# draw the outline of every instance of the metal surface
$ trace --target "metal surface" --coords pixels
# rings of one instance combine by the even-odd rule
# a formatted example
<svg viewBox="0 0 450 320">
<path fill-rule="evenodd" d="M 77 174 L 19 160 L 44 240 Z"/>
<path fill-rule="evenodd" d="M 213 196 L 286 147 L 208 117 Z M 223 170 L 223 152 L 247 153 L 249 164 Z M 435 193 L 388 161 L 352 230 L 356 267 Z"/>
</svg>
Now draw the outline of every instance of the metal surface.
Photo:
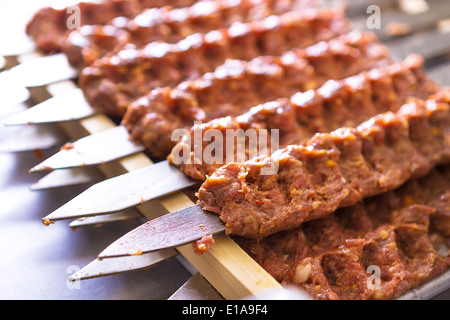
<svg viewBox="0 0 450 320">
<path fill-rule="evenodd" d="M 442 84 L 446 85 L 450 85 L 450 62 L 445 62 L 445 63 L 437 65 L 437 66 L 430 68 L 429 72 L 428 73 L 431 78 L 437 81 Z"/>
<path fill-rule="evenodd" d="M 99 254 L 99 258 L 103 259 L 117 257 L 143 254 L 154 251 L 180 246 L 194 241 L 200 239 L 204 236 L 225 231 L 225 226 L 217 214 L 210 213 L 205 211 L 198 205 L 194 206 L 167 214 L 149 221 L 136 228 L 114 242 Z"/>
<path fill-rule="evenodd" d="M 9 153 L 43 150 L 49 149 L 62 144 L 66 139 L 66 137 L 52 126 L 44 125 L 39 126 L 30 126 L 15 128 L 16 129 L 5 137 L 0 137 L 0 153 Z"/>
<path fill-rule="evenodd" d="M 69 224 L 69 228 L 76 229 L 82 227 L 95 226 L 97 227 L 102 226 L 108 223 L 128 221 L 140 219 L 143 219 L 143 217 L 138 211 L 133 208 L 131 208 L 120 212 L 114 213 L 107 215 L 103 215 L 88 217 L 80 218 L 73 221 Z"/>
<path fill-rule="evenodd" d="M 384 5 L 385 10 L 382 13 L 382 18 L 380 22 L 380 28 L 372 30 L 381 41 L 395 40 L 400 37 L 413 34 L 414 33 L 423 30 L 429 30 L 433 29 L 438 21 L 449 17 L 450 7 L 450 1 L 434 0 L 429 0 L 429 10 L 415 14 L 411 14 L 407 12 L 403 11 L 399 8 L 393 8 L 387 11 Z M 356 28 L 366 30 L 367 15 L 360 15 L 356 18 L 352 20 Z M 367 2 L 360 12 L 365 13 L 365 10 L 371 5 L 377 5 L 377 1 L 366 1 L 364 0 L 360 1 L 356 0 L 355 2 Z"/>
<path fill-rule="evenodd" d="M 407 38 L 398 39 L 394 42 L 388 45 L 394 58 L 399 59 L 403 59 L 412 52 L 419 52 L 423 56 L 425 60 L 431 60 L 447 54 L 450 50 L 450 33 L 444 33 L 433 31 L 424 32 L 415 34 Z"/>
<path fill-rule="evenodd" d="M 397 7 L 395 0 L 347 0 L 348 5 L 348 9 L 346 11 L 347 16 L 352 19 L 355 19 L 362 16 L 366 14 L 368 7 L 372 5 L 376 5 L 382 9 L 383 11 L 387 11 Z"/>
<path fill-rule="evenodd" d="M 35 191 L 42 190 L 78 185 L 89 184 L 103 180 L 104 176 L 100 174 L 96 168 L 74 168 L 72 169 L 63 169 L 56 171 L 51 172 L 34 183 L 30 187 L 30 189 Z"/>
<path fill-rule="evenodd" d="M 398 300 L 427 300 L 435 298 L 436 299 L 443 299 L 441 298 L 450 299 L 450 292 L 447 291 L 450 287 L 450 270 L 443 274 L 418 287 L 413 289 L 409 291 L 405 294 L 398 298 Z"/>
<path fill-rule="evenodd" d="M 223 297 L 198 273 L 196 273 L 177 290 L 174 294 L 170 296 L 168 300 L 223 300 Z"/>
</svg>

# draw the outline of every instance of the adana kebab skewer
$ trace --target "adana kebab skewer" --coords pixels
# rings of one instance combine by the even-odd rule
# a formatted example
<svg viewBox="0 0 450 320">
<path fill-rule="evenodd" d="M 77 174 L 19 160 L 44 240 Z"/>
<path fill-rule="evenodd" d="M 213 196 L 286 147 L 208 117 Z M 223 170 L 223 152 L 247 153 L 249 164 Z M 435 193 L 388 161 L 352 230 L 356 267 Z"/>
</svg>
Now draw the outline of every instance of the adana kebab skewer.
<svg viewBox="0 0 450 320">
<path fill-rule="evenodd" d="M 99 255 L 100 259 L 154 251 L 191 242 L 208 235 L 223 231 L 248 238 L 261 239 L 279 231 L 295 229 L 305 222 L 324 217 L 341 208 L 351 206 L 362 200 L 397 188 L 410 179 L 424 176 L 435 166 L 450 163 L 450 143 L 449 139 L 450 121 L 450 92 L 443 90 L 428 100 L 412 99 L 397 111 L 377 115 L 357 127 L 344 127 L 329 133 L 319 133 L 303 145 L 292 145 L 278 150 L 271 155 L 258 157 L 243 163 L 229 163 L 218 169 L 203 183 L 198 192 L 199 204 L 163 216 L 145 223 L 114 242 Z M 261 171 L 275 163 L 279 164 L 276 174 L 261 175 Z"/>
<path fill-rule="evenodd" d="M 439 90 L 439 86 L 428 78 L 423 67 L 423 61 L 420 55 L 411 55 L 401 62 L 396 62 L 366 71 L 339 81 L 335 80 L 330 80 L 316 90 L 309 90 L 305 92 L 299 92 L 288 98 L 283 98 L 254 107 L 250 111 L 235 117 L 229 116 L 212 120 L 208 122 L 195 125 L 181 138 L 168 157 L 168 161 L 179 168 L 187 175 L 196 180 L 203 181 L 225 163 L 230 156 L 225 140 L 221 150 L 223 157 L 215 162 L 195 162 L 195 154 L 204 154 L 210 142 L 203 136 L 211 129 L 220 131 L 225 138 L 227 130 L 241 130 L 245 132 L 252 128 L 268 130 L 269 134 L 266 140 L 271 141 L 270 130 L 279 129 L 278 139 L 280 147 L 295 144 L 302 144 L 309 140 L 314 134 L 321 132 L 329 132 L 344 126 L 353 127 L 378 114 L 390 111 L 395 112 L 411 97 L 426 98 Z M 253 151 L 247 142 L 242 153 L 247 161 Z M 232 158 L 234 162 L 239 158 L 238 149 L 234 148 Z M 197 133 L 202 139 L 195 140 Z M 198 146 L 199 140 L 202 145 Z"/>
<path fill-rule="evenodd" d="M 131 17 L 123 16 L 116 16 L 106 23 L 96 24 L 85 24 L 78 29 L 68 30 L 63 16 L 58 18 L 58 22 L 64 26 L 49 28 L 48 32 L 38 36 L 38 40 L 46 39 L 49 35 L 52 46 L 54 39 L 53 34 L 64 31 L 62 39 L 57 40 L 60 53 L 26 62 L 12 69 L 14 78 L 22 81 L 24 85 L 29 87 L 40 86 L 54 82 L 69 79 L 76 78 L 82 69 L 98 58 L 116 53 L 122 49 L 129 48 L 138 49 L 152 42 L 157 41 L 168 43 L 175 43 L 194 33 L 205 33 L 211 30 L 230 27 L 233 22 L 248 22 L 273 15 L 285 13 L 291 10 L 298 10 L 298 7 L 314 8 L 315 1 L 305 0 L 290 0 L 282 6 L 272 0 L 264 0 L 220 1 L 207 0 L 191 3 L 186 7 L 175 8 L 169 5 L 164 7 L 151 7 Z M 35 29 L 40 30 L 45 23 L 38 13 L 30 23 L 30 32 Z M 38 71 L 46 71 L 46 77 L 37 77 Z M 96 21 L 90 18 L 86 21 Z"/>
<path fill-rule="evenodd" d="M 179 8 L 165 7 L 145 10 L 132 18 L 119 17 L 104 25 L 88 25 L 72 32 L 66 37 L 62 47 L 62 52 L 66 54 L 71 65 L 79 69 L 89 65 L 95 60 L 126 48 L 141 48 L 152 42 L 157 41 L 168 43 L 175 43 L 190 35 L 197 33 L 205 33 L 209 31 L 229 27 L 236 22 L 242 23 L 265 18 L 272 15 L 277 15 L 292 11 L 298 11 L 316 7 L 315 0 L 290 0 L 280 6 L 278 2 L 273 0 L 203 0 L 194 3 L 188 7 Z"/>
<path fill-rule="evenodd" d="M 152 159 L 165 158 L 175 143 L 170 136 L 173 130 L 180 128 L 188 128 L 197 120 L 205 121 L 227 115 L 237 115 L 246 111 L 251 107 L 281 97 L 287 97 L 297 92 L 316 88 L 329 79 L 340 79 L 370 68 L 376 64 L 383 64 L 388 55 L 387 48 L 376 40 L 373 34 L 355 31 L 326 42 L 320 42 L 304 49 L 294 49 L 280 57 L 268 56 L 255 58 L 248 62 L 240 60 L 228 60 L 214 71 L 194 80 L 185 81 L 173 88 L 161 88 L 153 91 L 129 106 L 122 122 L 123 126 L 92 135 L 70 144 L 70 148 L 65 148 L 50 158 L 31 169 L 31 172 L 80 166 L 101 164 L 146 149 Z"/>
<path fill-rule="evenodd" d="M 317 90 L 294 95 L 295 99 L 282 99 L 256 107 L 240 117 L 242 127 L 266 128 L 265 120 L 271 129 L 280 129 L 280 143 L 290 143 L 289 138 L 295 138 L 287 129 L 293 128 L 304 129 L 303 136 L 305 140 L 309 138 L 306 133 L 309 127 L 311 137 L 319 129 L 327 129 L 309 125 L 305 126 L 301 119 L 306 117 L 311 124 L 330 121 L 328 130 L 332 130 L 349 123 L 353 119 L 353 125 L 357 125 L 359 120 L 363 121 L 383 111 L 398 109 L 410 95 L 414 95 L 427 97 L 438 89 L 426 76 L 422 68 L 422 60 L 416 56 L 412 56 L 403 63 L 395 63 L 391 65 L 374 69 L 370 72 L 344 80 L 335 82 L 334 91 L 330 91 L 333 86 L 326 84 Z M 200 174 L 202 165 L 179 165 L 183 172 L 166 161 L 162 161 L 139 170 L 106 180 L 95 185 L 47 216 L 44 220 L 54 221 L 63 219 L 111 213 L 181 190 L 199 183 L 205 178 L 205 173 L 211 174 L 218 167 L 205 165 L 206 169 Z M 231 118 L 225 118 L 205 124 L 206 127 L 221 128 L 226 129 L 227 124 L 234 124 L 230 128 L 239 128 L 239 122 Z M 365 106 L 366 118 L 359 117 L 357 112 L 349 112 L 346 106 Z M 314 109 L 327 111 L 316 114 L 309 112 Z M 346 119 L 338 118 L 344 112 Z M 117 194 L 117 197 L 110 197 L 111 194 Z M 317 96 L 311 100 L 311 96 Z"/>
<path fill-rule="evenodd" d="M 449 132 L 450 128 L 449 91 L 437 95 L 436 99 L 424 101 L 414 100 L 404 106 L 396 113 L 388 113 L 377 116 L 355 128 L 344 128 L 328 134 L 318 134 L 302 146 L 291 146 L 281 150 L 270 156 L 263 157 L 243 164 L 231 163 L 215 171 L 203 184 L 198 193 L 200 205 L 206 210 L 218 213 L 227 225 L 227 232 L 250 237 L 260 238 L 281 230 L 289 229 L 306 221 L 322 217 L 341 206 L 349 206 L 366 197 L 382 193 L 396 188 L 412 177 L 424 176 L 434 165 L 447 163 L 450 159 Z M 279 174 L 266 177 L 259 176 L 261 169 L 271 164 L 272 159 L 279 161 Z"/>
<path fill-rule="evenodd" d="M 53 122 L 58 119 L 58 109 L 65 105 L 72 109 L 76 106 L 70 102 L 75 100 L 85 111 L 79 115 L 74 111 L 74 116 L 70 116 L 70 110 L 62 110 L 60 120 L 90 116 L 100 111 L 111 117 L 120 118 L 126 110 L 128 104 L 158 87 L 176 85 L 183 80 L 196 78 L 220 65 L 228 59 L 236 58 L 248 60 L 261 55 L 276 55 L 296 47 L 301 48 L 323 40 L 329 40 L 348 31 L 347 21 L 342 11 L 321 8 L 304 10 L 301 14 L 291 12 L 278 16 L 271 16 L 261 20 L 244 23 L 236 23 L 231 27 L 211 31 L 205 34 L 195 33 L 176 43 L 153 42 L 142 48 L 130 48 L 97 60 L 89 67 L 84 68 L 79 83 L 81 88 L 69 94 L 70 98 L 56 97 L 44 102 L 44 110 L 35 107 L 28 110 L 43 123 L 47 115 Z M 36 119 L 23 119 L 19 121 L 15 121 L 8 124 L 36 123 Z M 243 54 L 243 45 L 246 45 L 247 54 Z M 271 47 L 271 43 L 276 43 L 276 48 Z"/>
<path fill-rule="evenodd" d="M 450 192 L 450 166 L 434 169 L 424 178 L 410 180 L 398 189 L 364 200 L 351 207 L 339 209 L 327 217 L 309 222 L 296 229 L 279 233 L 258 241 L 237 237 L 233 239 L 281 284 L 299 286 L 305 290 L 315 299 L 393 299 L 445 272 L 449 268 L 448 254 L 443 253 L 442 246 L 450 241 Z M 368 278 L 372 275 L 368 272 L 370 265 L 379 267 L 382 276 L 377 287 Z"/>
<path fill-rule="evenodd" d="M 214 30 L 204 34 L 194 34 L 174 44 L 160 43 L 154 42 L 141 49 L 122 50 L 117 55 L 100 58 L 83 70 L 80 79 L 79 84 L 91 106 L 111 117 L 122 117 L 130 103 L 158 87 L 173 86 L 189 78 L 198 77 L 207 72 L 212 71 L 228 59 L 239 59 L 247 61 L 262 55 L 280 55 L 292 48 L 302 48 L 323 40 L 328 40 L 349 31 L 346 18 L 341 11 L 320 8 L 316 9 L 306 10 L 301 13 L 291 12 L 278 16 L 271 16 L 265 19 L 246 23 L 236 23 L 227 29 Z"/>
<path fill-rule="evenodd" d="M 68 32 L 72 31 L 68 27 L 68 21 L 73 12 L 67 10 L 72 7 L 79 7 L 80 21 L 80 26 L 87 25 L 101 25 L 109 23 L 113 18 L 120 17 L 126 17 L 130 18 L 147 8 L 155 8 L 167 6 L 180 7 L 189 6 L 196 2 L 195 0 L 132 0 L 128 1 L 114 0 L 105 0 L 97 3 L 81 2 L 72 6 L 61 9 L 56 9 L 49 7 L 42 8 L 34 15 L 26 27 L 26 33 L 31 36 L 39 49 L 46 53 L 50 53 L 61 52 L 62 45 Z"/>
</svg>

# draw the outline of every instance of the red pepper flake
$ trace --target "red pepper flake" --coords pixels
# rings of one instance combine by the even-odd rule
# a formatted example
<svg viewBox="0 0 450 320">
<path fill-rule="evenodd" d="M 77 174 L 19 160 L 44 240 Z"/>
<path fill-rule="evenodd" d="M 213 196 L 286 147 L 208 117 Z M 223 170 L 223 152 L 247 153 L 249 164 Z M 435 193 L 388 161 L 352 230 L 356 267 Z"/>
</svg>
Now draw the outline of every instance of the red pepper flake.
<svg viewBox="0 0 450 320">
<path fill-rule="evenodd" d="M 74 147 L 73 143 L 67 143 L 63 145 L 60 149 L 61 150 L 69 150 L 74 148 Z"/>
<path fill-rule="evenodd" d="M 213 237 L 212 234 L 209 234 L 194 242 L 192 244 L 194 251 L 197 255 L 201 255 L 207 252 L 209 249 L 214 243 L 215 242 Z"/>
<path fill-rule="evenodd" d="M 45 219 L 44 221 L 43 219 L 43 224 L 46 226 L 50 226 L 48 225 L 53 224 L 56 222 L 54 221 L 50 221 L 49 219 Z"/>
<path fill-rule="evenodd" d="M 131 256 L 135 256 L 142 255 L 142 252 L 140 248 L 139 248 L 136 253 L 133 253 L 129 255 Z"/>
<path fill-rule="evenodd" d="M 33 153 L 39 160 L 43 160 L 45 157 L 41 149 L 35 149 L 34 151 L 33 149 Z"/>
</svg>

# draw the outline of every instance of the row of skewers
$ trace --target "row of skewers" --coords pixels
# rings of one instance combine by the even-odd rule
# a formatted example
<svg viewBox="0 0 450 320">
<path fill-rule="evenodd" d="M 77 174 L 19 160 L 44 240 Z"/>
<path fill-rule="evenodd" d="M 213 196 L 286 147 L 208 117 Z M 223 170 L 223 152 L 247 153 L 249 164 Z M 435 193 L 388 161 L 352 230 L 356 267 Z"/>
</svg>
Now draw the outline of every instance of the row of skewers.
<svg viewBox="0 0 450 320">
<path fill-rule="evenodd" d="M 448 239 L 445 196 L 438 205 L 413 201 L 397 208 L 404 216 L 383 219 L 383 230 L 393 230 L 381 239 L 364 234 L 381 223 L 358 230 L 351 237 L 315 250 L 311 240 L 296 241 L 310 227 L 338 216 L 341 210 L 356 210 L 367 199 L 387 194 L 413 179 L 421 179 L 441 165 L 445 173 L 449 157 L 449 92 L 427 77 L 421 56 L 411 55 L 402 61 L 393 60 L 387 48 L 372 34 L 351 30 L 343 10 L 318 7 L 314 1 L 280 1 L 224 2 L 204 0 L 186 8 L 151 8 L 135 16 L 115 18 L 105 25 L 87 26 L 64 35 L 64 47 L 50 49 L 64 52 L 80 79 L 80 88 L 72 93 L 90 111 L 84 117 L 103 112 L 122 125 L 101 133 L 101 139 L 112 141 L 108 162 L 144 150 L 157 164 L 98 184 L 43 219 L 48 224 L 57 220 L 116 212 L 199 184 L 198 204 L 187 209 L 197 218 L 189 228 L 186 210 L 167 215 L 163 224 L 174 226 L 174 216 L 186 225 L 186 232 L 172 246 L 201 239 L 195 246 L 195 251 L 203 255 L 214 242 L 211 234 L 226 231 L 280 282 L 296 283 L 316 298 L 386 299 L 394 298 L 446 270 L 446 257 L 437 251 Z M 184 145 L 197 128 L 203 129 L 280 129 L 281 150 L 239 163 L 187 164 L 175 165 L 171 152 Z M 353 261 L 362 267 L 379 253 L 376 243 L 390 239 L 389 249 L 395 251 L 397 272 L 382 279 L 382 289 L 368 288 L 360 273 L 336 272 L 330 259 L 338 257 L 346 271 Z M 154 231 L 164 238 L 157 221 L 150 221 L 113 244 L 101 254 L 100 258 L 141 255 L 168 247 L 163 242 L 148 240 L 148 234 Z M 74 155 L 83 153 L 75 142 L 65 145 L 59 153 L 36 167 L 32 171 L 84 166 L 86 158 L 98 159 L 94 148 L 78 160 Z M 403 228 L 421 229 L 420 235 L 408 234 L 404 236 L 430 241 L 430 245 L 419 248 L 400 247 L 393 239 L 401 236 Z M 417 204 L 424 205 L 431 223 L 413 220 L 404 221 Z M 259 172 L 275 160 L 279 162 L 279 172 L 265 177 Z M 190 129 L 178 142 L 170 139 L 172 131 L 179 128 Z M 204 216 L 205 222 L 201 231 L 189 232 Z M 427 268 L 419 262 L 426 248 Z M 28 25 L 31 31 L 44 10 Z M 167 180 L 163 182 L 153 174 L 158 171 Z M 205 210 L 217 213 L 206 218 Z M 121 134 L 119 140 L 112 134 L 119 130 Z M 348 256 L 341 251 L 357 251 Z M 60 13 L 46 11 L 53 17 Z M 195 120 L 204 122 L 193 127 Z M 437 216 L 441 224 L 433 222 Z M 351 282 L 354 290 L 347 289 Z M 63 163 L 65 157 L 71 164 Z"/>
</svg>

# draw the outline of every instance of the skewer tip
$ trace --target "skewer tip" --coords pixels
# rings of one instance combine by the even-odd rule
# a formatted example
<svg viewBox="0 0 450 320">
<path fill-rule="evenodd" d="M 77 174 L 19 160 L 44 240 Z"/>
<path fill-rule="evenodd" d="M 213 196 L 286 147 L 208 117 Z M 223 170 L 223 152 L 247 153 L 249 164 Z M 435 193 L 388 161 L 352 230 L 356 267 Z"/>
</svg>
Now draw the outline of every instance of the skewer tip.
<svg viewBox="0 0 450 320">
<path fill-rule="evenodd" d="M 53 168 L 48 166 L 42 165 L 38 165 L 28 170 L 30 174 L 35 173 L 46 171 L 52 171 L 55 169 Z"/>
</svg>

